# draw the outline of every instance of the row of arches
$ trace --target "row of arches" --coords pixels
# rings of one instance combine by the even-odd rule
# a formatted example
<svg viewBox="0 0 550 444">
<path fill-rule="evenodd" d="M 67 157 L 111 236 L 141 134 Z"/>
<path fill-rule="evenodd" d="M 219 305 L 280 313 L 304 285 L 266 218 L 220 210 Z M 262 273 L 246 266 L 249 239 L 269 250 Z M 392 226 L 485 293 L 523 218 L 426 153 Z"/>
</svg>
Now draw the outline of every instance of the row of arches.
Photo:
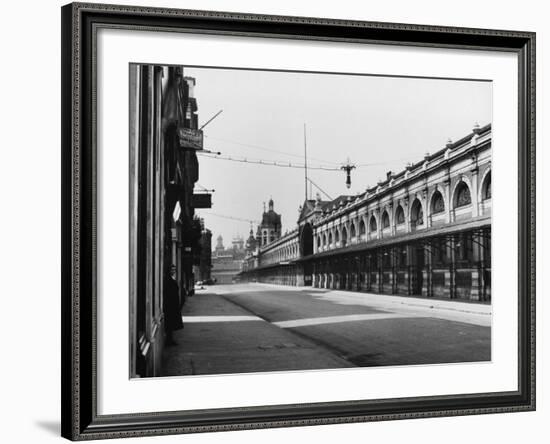
<svg viewBox="0 0 550 444">
<path fill-rule="evenodd" d="M 317 237 L 317 248 L 324 248 L 338 243 L 342 247 L 346 246 L 350 240 L 357 237 L 364 238 L 368 231 L 368 236 L 377 236 L 379 225 L 382 231 L 389 229 L 392 223 L 389 211 L 385 208 L 379 220 L 374 212 L 367 219 L 361 218 L 357 221 L 351 221 L 348 226 L 336 227 L 323 233 L 319 233 Z M 455 187 L 452 199 L 452 209 L 466 208 L 472 204 L 470 186 L 466 181 L 460 180 Z M 423 204 L 419 198 L 415 198 L 410 207 L 409 218 L 411 230 L 422 227 L 425 223 Z M 436 189 L 432 194 L 428 204 L 430 217 L 444 214 L 447 208 L 446 202 L 440 190 Z M 491 199 L 491 175 L 490 171 L 484 176 L 480 196 L 482 202 Z M 394 225 L 397 229 L 405 225 L 406 219 L 405 211 L 402 205 L 398 204 L 393 216 Z"/>
<path fill-rule="evenodd" d="M 278 248 L 274 248 L 272 251 L 264 252 L 262 260 L 263 264 L 265 265 L 273 263 L 277 263 L 288 260 L 297 258 L 299 255 L 299 248 L 297 243 L 291 243 L 293 244 L 283 246 Z"/>
</svg>

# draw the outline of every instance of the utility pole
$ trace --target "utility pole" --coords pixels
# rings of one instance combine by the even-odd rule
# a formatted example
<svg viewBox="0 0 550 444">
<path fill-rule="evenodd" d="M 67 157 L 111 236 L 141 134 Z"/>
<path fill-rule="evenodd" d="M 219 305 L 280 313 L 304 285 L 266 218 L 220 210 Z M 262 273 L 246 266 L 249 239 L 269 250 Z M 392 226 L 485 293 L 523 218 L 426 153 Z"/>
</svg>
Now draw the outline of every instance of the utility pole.
<svg viewBox="0 0 550 444">
<path fill-rule="evenodd" d="M 307 146 L 306 129 L 306 125 L 304 122 L 304 170 L 305 178 L 304 176 L 305 192 L 305 200 L 309 199 L 308 198 L 308 186 L 307 165 Z"/>
</svg>

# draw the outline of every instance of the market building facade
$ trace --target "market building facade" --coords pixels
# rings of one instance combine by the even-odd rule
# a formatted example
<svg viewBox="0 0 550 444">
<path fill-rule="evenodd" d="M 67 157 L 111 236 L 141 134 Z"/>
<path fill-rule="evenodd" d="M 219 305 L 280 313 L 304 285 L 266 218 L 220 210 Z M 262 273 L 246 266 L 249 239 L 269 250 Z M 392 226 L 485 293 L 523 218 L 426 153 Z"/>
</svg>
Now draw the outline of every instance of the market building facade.
<svg viewBox="0 0 550 444">
<path fill-rule="evenodd" d="M 388 171 L 386 178 L 360 195 L 339 197 L 331 201 L 306 200 L 301 208 L 297 228 L 273 242 L 260 246 L 246 257 L 241 280 L 291 285 L 309 285 L 320 288 L 481 301 L 491 301 L 491 126 L 481 128 L 476 126 L 471 133 L 455 142 L 448 142 L 444 148 L 408 166 L 397 174 Z"/>
</svg>

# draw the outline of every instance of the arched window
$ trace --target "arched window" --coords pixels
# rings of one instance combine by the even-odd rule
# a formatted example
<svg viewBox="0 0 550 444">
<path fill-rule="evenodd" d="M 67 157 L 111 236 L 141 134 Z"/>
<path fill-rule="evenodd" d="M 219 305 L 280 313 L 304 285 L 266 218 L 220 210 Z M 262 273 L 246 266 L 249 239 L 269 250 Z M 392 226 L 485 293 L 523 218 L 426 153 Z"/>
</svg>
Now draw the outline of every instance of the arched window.
<svg viewBox="0 0 550 444">
<path fill-rule="evenodd" d="M 423 225 L 423 213 L 422 206 L 419 200 L 417 199 L 416 198 L 411 207 L 411 225 L 414 229 L 414 227 Z"/>
<path fill-rule="evenodd" d="M 328 244 L 331 245 L 332 245 L 333 241 L 332 231 L 331 233 L 330 231 L 328 239 Z"/>
<path fill-rule="evenodd" d="M 350 226 L 350 234 L 351 238 L 354 238 L 356 235 L 355 223 L 354 225 L 353 221 Z"/>
<path fill-rule="evenodd" d="M 491 172 L 489 172 L 486 176 L 484 182 L 482 190 L 482 200 L 492 199 L 491 198 Z"/>
<path fill-rule="evenodd" d="M 401 205 L 399 205 L 396 212 L 396 219 L 397 225 L 404 224 L 405 222 L 405 218 L 404 211 Z"/>
<path fill-rule="evenodd" d="M 347 243 L 347 231 L 345 227 L 343 227 L 342 232 L 342 246 L 345 246 Z"/>
<path fill-rule="evenodd" d="M 322 244 L 322 239 L 320 234 L 317 239 L 317 247 L 319 248 Z"/>
<path fill-rule="evenodd" d="M 432 214 L 436 214 L 444 212 L 445 210 L 444 202 L 442 194 L 438 191 L 437 191 L 433 194 L 432 198 L 431 207 L 431 212 Z"/>
<path fill-rule="evenodd" d="M 340 238 L 340 234 L 338 229 L 336 229 L 335 232 L 335 242 L 339 242 Z"/>
<path fill-rule="evenodd" d="M 467 206 L 471 204 L 471 199 L 470 190 L 465 182 L 460 182 L 456 189 L 455 194 L 455 208 Z"/>
<path fill-rule="evenodd" d="M 373 214 L 370 219 L 369 226 L 369 230 L 371 233 L 377 231 L 377 225 L 376 220 Z"/>
<path fill-rule="evenodd" d="M 366 233 L 366 229 L 365 224 L 363 220 L 362 218 L 359 224 L 359 233 L 360 235 L 364 235 Z"/>
<path fill-rule="evenodd" d="M 327 233 L 323 234 L 323 238 L 322 245 L 325 246 L 326 246 L 327 242 L 327 238 L 326 234 Z"/>
<path fill-rule="evenodd" d="M 390 221 L 389 216 L 387 212 L 388 211 L 384 211 L 384 212 L 382 216 L 382 228 L 384 229 L 389 227 L 390 225 Z"/>
</svg>

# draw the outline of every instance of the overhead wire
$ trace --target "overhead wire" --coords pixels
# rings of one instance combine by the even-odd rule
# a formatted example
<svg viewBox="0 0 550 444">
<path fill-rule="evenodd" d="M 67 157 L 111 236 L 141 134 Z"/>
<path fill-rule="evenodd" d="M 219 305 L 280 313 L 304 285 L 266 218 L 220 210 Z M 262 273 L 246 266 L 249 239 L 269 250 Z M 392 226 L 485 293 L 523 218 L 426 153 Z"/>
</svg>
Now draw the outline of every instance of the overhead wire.
<svg viewBox="0 0 550 444">
<path fill-rule="evenodd" d="M 198 153 L 207 158 L 230 161 L 244 163 L 278 167 L 291 168 L 304 169 L 304 164 L 298 164 L 290 162 L 275 161 L 262 159 L 244 157 L 217 155 L 212 155 L 208 153 L 202 153 L 199 151 Z M 331 171 L 340 171 L 340 167 L 321 166 L 323 165 L 312 166 L 308 165 L 308 169 Z"/>
<path fill-rule="evenodd" d="M 210 216 L 214 216 L 226 219 L 228 219 L 245 222 L 250 223 L 258 224 L 260 222 L 259 221 L 251 219 L 242 218 L 231 216 L 229 216 L 221 214 L 208 211 L 206 215 Z"/>
<path fill-rule="evenodd" d="M 220 138 L 209 136 L 204 137 L 210 139 L 242 146 L 256 149 L 264 151 L 269 152 L 286 155 L 287 156 L 299 158 L 303 158 L 303 155 L 277 150 L 271 148 L 267 148 L 262 146 L 240 142 L 228 139 Z M 338 162 L 323 160 L 314 157 L 308 156 L 310 160 L 311 159 L 320 162 L 332 164 L 336 165 L 340 164 Z"/>
<path fill-rule="evenodd" d="M 208 158 L 243 163 L 289 168 L 304 169 L 306 164 L 302 163 L 297 163 L 282 161 L 278 161 L 263 159 L 240 156 L 218 155 L 213 153 L 209 153 L 198 151 L 198 154 Z M 401 159 L 397 159 L 384 162 L 367 163 L 355 165 L 356 168 L 370 167 L 391 164 L 411 159 L 412 158 L 405 158 Z M 312 165 L 308 164 L 307 169 L 329 171 L 341 171 L 341 167 L 334 167 L 326 165 Z"/>
</svg>

